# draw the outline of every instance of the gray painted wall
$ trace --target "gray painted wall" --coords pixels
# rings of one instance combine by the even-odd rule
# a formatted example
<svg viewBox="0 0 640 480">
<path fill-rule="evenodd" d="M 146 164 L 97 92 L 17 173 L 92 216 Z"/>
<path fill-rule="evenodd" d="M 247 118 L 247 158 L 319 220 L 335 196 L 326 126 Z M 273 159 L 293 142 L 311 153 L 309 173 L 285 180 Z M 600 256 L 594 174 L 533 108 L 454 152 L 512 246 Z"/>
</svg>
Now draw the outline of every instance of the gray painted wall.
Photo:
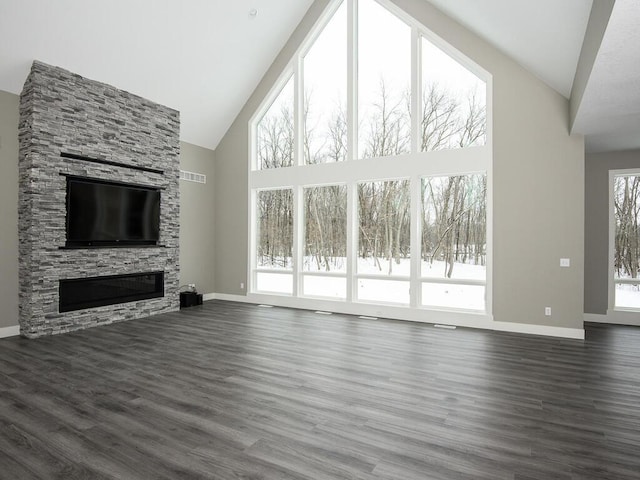
<svg viewBox="0 0 640 480">
<path fill-rule="evenodd" d="M 396 4 L 491 73 L 494 79 L 494 106 L 492 127 L 494 136 L 494 225 L 493 315 L 497 321 L 579 328 L 583 325 L 584 223 L 584 137 L 568 135 L 569 107 L 568 101 L 509 58 L 425 2 L 418 0 L 393 0 Z M 248 206 L 248 121 L 329 1 L 316 0 L 270 68 L 216 149 L 215 213 L 216 223 L 215 247 L 217 266 L 215 279 L 217 292 L 242 295 L 239 283 L 246 281 L 247 268 Z M 560 269 L 560 257 L 570 257 L 572 267 Z M 544 316 L 544 306 L 552 307 L 552 317 Z"/>
<path fill-rule="evenodd" d="M 240 282 L 247 286 L 248 250 L 248 141 L 249 136 L 248 121 L 269 91 L 308 32 L 324 9 L 329 4 L 329 0 L 316 0 L 312 5 L 247 102 L 216 149 L 215 213 L 216 223 L 215 246 L 216 270 L 215 277 L 216 293 L 244 295 L 247 289 L 240 289 Z"/>
<path fill-rule="evenodd" d="M 640 150 L 587 154 L 585 160 L 585 265 L 584 288 L 584 313 L 606 315 L 608 306 L 608 258 L 609 202 L 608 179 L 610 170 L 640 168 Z"/>
<path fill-rule="evenodd" d="M 214 151 L 187 143 L 181 141 L 180 169 L 207 175 L 207 183 L 203 184 L 180 180 L 180 286 L 195 283 L 198 291 L 205 294 L 215 292 L 214 275 L 214 168 Z"/>
<path fill-rule="evenodd" d="M 0 328 L 18 326 L 18 140 L 19 96 L 0 90 L 0 220 L 2 224 L 0 231 L 0 310 Z"/>
</svg>

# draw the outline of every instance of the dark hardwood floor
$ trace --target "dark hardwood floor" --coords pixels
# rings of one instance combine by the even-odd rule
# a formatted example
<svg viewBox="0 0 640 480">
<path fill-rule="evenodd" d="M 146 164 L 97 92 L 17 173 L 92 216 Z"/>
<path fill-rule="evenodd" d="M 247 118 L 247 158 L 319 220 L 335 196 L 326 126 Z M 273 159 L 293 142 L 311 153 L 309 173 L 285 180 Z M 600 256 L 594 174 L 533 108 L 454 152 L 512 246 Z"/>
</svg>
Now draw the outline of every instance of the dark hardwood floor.
<svg viewBox="0 0 640 480">
<path fill-rule="evenodd" d="M 444 330 L 425 324 L 320 315 L 304 311 L 213 301 L 179 312 L 39 340 L 0 339 L 0 479 L 8 479 L 280 479 L 438 479 L 545 480 L 556 479 L 640 479 L 640 328 L 588 325 L 586 342 L 465 329 Z"/>
</svg>

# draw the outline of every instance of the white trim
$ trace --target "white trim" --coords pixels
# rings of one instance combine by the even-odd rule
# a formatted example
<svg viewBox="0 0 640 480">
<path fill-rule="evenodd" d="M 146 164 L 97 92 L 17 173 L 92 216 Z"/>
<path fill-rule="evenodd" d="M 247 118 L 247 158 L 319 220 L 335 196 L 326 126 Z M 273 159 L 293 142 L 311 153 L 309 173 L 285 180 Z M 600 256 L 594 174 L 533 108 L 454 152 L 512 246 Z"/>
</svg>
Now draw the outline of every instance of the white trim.
<svg viewBox="0 0 640 480">
<path fill-rule="evenodd" d="M 615 301 L 614 266 L 614 254 L 615 223 L 614 200 L 614 182 L 616 174 L 622 171 L 618 170 L 609 170 L 608 187 L 608 258 L 608 274 L 607 295 L 608 301 L 607 305 L 608 309 L 613 309 L 615 306 Z"/>
<path fill-rule="evenodd" d="M 303 188 L 298 186 L 292 189 L 292 215 L 293 219 L 292 238 L 292 295 L 297 296 L 301 295 L 302 291 L 302 284 L 300 276 L 300 272 L 303 267 L 303 260 L 304 224 L 304 213 Z"/>
<path fill-rule="evenodd" d="M 432 151 L 401 155 L 394 157 L 379 157 L 340 162 L 259 170 L 249 172 L 249 181 L 252 189 L 261 190 L 280 189 L 297 186 L 304 187 L 392 180 L 397 179 L 410 179 L 415 175 L 422 177 L 458 175 L 481 173 L 491 174 L 492 151 L 485 145 L 454 149 Z"/>
<path fill-rule="evenodd" d="M 584 313 L 584 322 L 619 325 L 640 326 L 640 312 L 635 312 L 619 310 L 610 310 L 605 314 L 598 314 Z"/>
<path fill-rule="evenodd" d="M 640 176 L 640 171 L 635 167 L 630 169 L 623 169 L 609 170 L 608 189 L 609 200 L 608 201 L 609 210 L 608 219 L 609 224 L 608 237 L 608 311 L 607 316 L 614 318 L 616 320 L 604 323 L 630 324 L 621 322 L 634 321 L 629 314 L 633 312 L 626 312 L 616 309 L 615 300 L 615 289 L 616 283 L 631 283 L 634 279 L 616 279 L 614 270 L 615 256 L 615 231 L 616 225 L 615 216 L 614 185 L 616 177 L 623 176 Z M 635 311 L 637 317 L 640 310 Z M 640 322 L 635 324 L 640 325 Z M 617 315 L 621 313 L 624 315 Z"/>
<path fill-rule="evenodd" d="M 250 120 L 250 150 L 248 184 L 250 225 L 248 231 L 249 241 L 247 283 L 247 294 L 263 298 L 273 297 L 278 304 L 322 311 L 322 299 L 304 296 L 301 288 L 306 272 L 302 269 L 303 221 L 302 195 L 305 188 L 329 185 L 347 185 L 347 284 L 346 299 L 340 300 L 341 304 L 348 303 L 350 310 L 366 308 L 376 312 L 381 305 L 367 305 L 357 301 L 357 279 L 362 278 L 384 279 L 359 275 L 356 268 L 358 233 L 357 185 L 361 183 L 402 179 L 411 181 L 411 253 L 411 270 L 408 278 L 384 277 L 385 280 L 410 281 L 412 315 L 420 318 L 433 315 L 442 316 L 444 309 L 431 310 L 421 304 L 422 283 L 442 283 L 435 280 L 421 278 L 419 252 L 421 244 L 420 230 L 421 189 L 422 179 L 434 176 L 449 176 L 481 173 L 487 176 L 487 263 L 486 278 L 482 283 L 485 287 L 485 318 L 492 318 L 492 233 L 493 213 L 492 178 L 493 172 L 492 105 L 492 76 L 485 70 L 389 0 L 376 0 L 381 6 L 397 17 L 411 29 L 412 147 L 410 153 L 388 158 L 358 159 L 357 79 L 358 75 L 357 28 L 358 0 L 345 0 L 347 8 L 347 159 L 343 162 L 312 165 L 304 165 L 302 140 L 304 128 L 301 119 L 303 108 L 304 57 L 340 6 L 343 0 L 333 0 L 312 28 L 291 58 L 285 74 L 281 75 Z M 484 82 L 486 86 L 486 145 L 422 152 L 419 143 L 422 76 L 422 38 L 433 44 Z M 293 274 L 293 289 L 290 295 L 282 296 L 256 291 L 256 264 L 255 253 L 258 234 L 257 229 L 256 192 L 266 190 L 292 188 L 294 201 L 293 270 L 285 272 L 275 271 L 270 272 Z M 291 167 L 261 170 L 256 164 L 255 133 L 259 120 L 270 107 L 292 76 L 294 84 L 294 121 L 296 132 L 295 162 Z M 385 315 L 391 318 L 405 318 L 407 307 L 402 306 L 397 314 Z M 447 311 L 446 315 L 469 315 L 464 311 Z M 451 283 L 471 284 L 462 280 Z"/>
<path fill-rule="evenodd" d="M 613 310 L 608 310 L 606 314 L 600 314 L 584 313 L 584 322 L 619 325 L 640 326 L 640 313 L 635 311 Z"/>
<path fill-rule="evenodd" d="M 218 293 L 210 293 L 203 297 L 204 300 L 218 300 L 234 302 L 248 303 L 255 304 L 260 304 L 258 303 L 254 301 L 250 301 L 247 296 L 243 295 L 228 294 Z"/>
<path fill-rule="evenodd" d="M 358 4 L 357 0 L 345 0 L 347 3 L 347 110 L 346 114 L 347 126 L 347 152 L 346 161 L 352 161 L 358 157 L 358 119 L 357 115 L 358 107 L 358 51 L 357 47 L 358 29 Z"/>
<path fill-rule="evenodd" d="M 638 278 L 615 278 L 614 281 L 615 284 L 620 284 L 635 285 L 640 284 L 640 279 Z"/>
<path fill-rule="evenodd" d="M 439 310 L 412 309 L 405 307 L 398 307 L 387 305 L 353 304 L 326 300 L 320 300 L 314 304 L 324 308 L 312 308 L 300 298 L 275 296 L 260 294 L 237 295 L 216 293 L 206 295 L 207 300 L 213 299 L 246 303 L 258 305 L 262 304 L 313 311 L 318 310 L 378 319 L 400 320 L 431 324 L 440 324 L 505 332 L 556 337 L 582 340 L 586 337 L 584 329 L 493 321 L 492 316 L 482 313 L 471 313 L 451 312 Z"/>
<path fill-rule="evenodd" d="M 422 58 L 421 37 L 417 26 L 414 23 L 411 27 L 411 70 L 413 78 L 411 80 L 411 117 L 417 121 L 411 121 L 411 152 L 414 153 L 421 151 L 421 144 L 420 135 L 422 115 Z"/>
<path fill-rule="evenodd" d="M 585 336 L 584 328 L 574 328 L 526 324 L 522 324 L 506 322 L 493 322 L 493 330 L 517 333 L 536 335 L 557 337 L 584 340 Z"/>
<path fill-rule="evenodd" d="M 422 290 L 420 281 L 422 257 L 422 203 L 422 177 L 419 175 L 413 175 L 410 180 L 410 214 L 414 212 L 416 213 L 410 216 L 410 252 L 414 253 L 410 258 L 410 302 L 412 308 L 418 308 L 422 302 Z"/>
<path fill-rule="evenodd" d="M 621 325 L 640 326 L 640 312 L 636 311 L 628 311 L 616 309 L 609 309 L 606 315 L 596 314 L 584 314 L 584 321 L 607 324 Z"/>
<path fill-rule="evenodd" d="M 358 227 L 359 223 L 358 212 L 358 196 L 356 183 L 347 184 L 347 247 L 346 251 L 347 255 L 347 284 L 346 301 L 351 302 L 357 299 L 357 280 L 356 275 L 357 271 L 358 251 L 358 238 L 359 232 Z"/>
<path fill-rule="evenodd" d="M 19 324 L 14 326 L 0 328 L 0 338 L 4 338 L 18 336 L 20 335 L 20 328 Z"/>
<path fill-rule="evenodd" d="M 322 277 L 343 278 L 347 278 L 347 275 L 345 271 L 337 272 L 339 271 L 329 271 L 329 272 L 313 270 L 315 271 L 312 271 L 303 270 L 299 272 L 301 276 Z"/>
<path fill-rule="evenodd" d="M 217 297 L 215 293 L 206 293 L 208 294 L 203 294 L 203 301 L 207 301 L 216 299 Z"/>
</svg>

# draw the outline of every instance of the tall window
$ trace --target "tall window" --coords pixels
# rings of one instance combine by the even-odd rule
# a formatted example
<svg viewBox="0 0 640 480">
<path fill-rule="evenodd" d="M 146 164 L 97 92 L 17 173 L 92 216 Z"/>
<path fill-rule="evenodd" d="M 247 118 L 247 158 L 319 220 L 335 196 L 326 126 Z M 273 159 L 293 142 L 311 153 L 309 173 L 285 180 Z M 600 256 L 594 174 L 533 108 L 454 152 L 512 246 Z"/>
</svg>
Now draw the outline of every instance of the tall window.
<svg viewBox="0 0 640 480">
<path fill-rule="evenodd" d="M 347 99 L 347 6 L 344 1 L 324 28 L 303 59 L 304 85 L 303 111 L 304 131 L 304 163 L 311 164 L 334 162 L 345 160 L 347 148 L 346 129 Z"/>
<path fill-rule="evenodd" d="M 614 175 L 613 182 L 614 231 L 613 244 L 614 250 L 613 263 L 614 285 L 614 307 L 625 309 L 640 309 L 640 175 L 623 175 Z"/>
<path fill-rule="evenodd" d="M 251 120 L 252 168 L 249 175 L 252 204 L 252 243 L 249 294 L 269 296 L 263 300 L 276 303 L 277 295 L 290 295 L 287 304 L 315 307 L 329 301 L 370 306 L 370 312 L 431 310 L 430 315 L 490 312 L 491 247 L 488 226 L 492 210 L 487 200 L 491 177 L 491 138 L 487 123 L 490 75 L 386 0 L 335 0 L 295 55 L 285 75 Z"/>
<path fill-rule="evenodd" d="M 255 285 L 256 291 L 291 294 L 293 289 L 292 285 L 293 251 L 293 210 L 292 191 L 288 189 L 258 191 L 256 197 L 256 216 L 257 220 L 256 257 L 255 262 L 258 269 Z"/>
<path fill-rule="evenodd" d="M 346 217 L 347 203 L 347 194 L 345 185 L 336 186 L 313 187 L 304 189 L 304 255 L 302 263 L 303 277 L 303 295 L 310 296 L 342 298 L 346 298 L 346 275 L 347 221 Z"/>
<path fill-rule="evenodd" d="M 409 153 L 411 145 L 411 121 L 410 116 L 411 94 L 411 28 L 405 23 L 374 0 L 359 0 L 358 8 L 358 133 L 359 157 L 365 158 L 390 156 Z"/>
<path fill-rule="evenodd" d="M 291 77 L 280 92 L 258 123 L 257 128 L 256 152 L 259 168 L 266 169 L 292 166 L 294 161 L 294 88 L 293 77 Z"/>
<path fill-rule="evenodd" d="M 422 180 L 422 253 L 421 264 L 422 286 L 422 305 L 445 307 L 456 307 L 474 310 L 485 310 L 486 258 L 486 175 L 462 175 L 460 176 L 430 177 Z"/>
<path fill-rule="evenodd" d="M 359 225 L 358 260 L 357 264 L 358 282 L 357 299 L 362 300 L 406 304 L 410 303 L 409 289 L 410 261 L 410 195 L 409 180 L 367 182 L 358 184 L 358 209 Z"/>
<path fill-rule="evenodd" d="M 420 146 L 422 151 L 457 148 L 479 145 L 484 145 L 486 132 L 486 90 L 484 82 L 424 37 L 421 41 L 422 57 L 422 92 L 420 128 Z"/>
</svg>

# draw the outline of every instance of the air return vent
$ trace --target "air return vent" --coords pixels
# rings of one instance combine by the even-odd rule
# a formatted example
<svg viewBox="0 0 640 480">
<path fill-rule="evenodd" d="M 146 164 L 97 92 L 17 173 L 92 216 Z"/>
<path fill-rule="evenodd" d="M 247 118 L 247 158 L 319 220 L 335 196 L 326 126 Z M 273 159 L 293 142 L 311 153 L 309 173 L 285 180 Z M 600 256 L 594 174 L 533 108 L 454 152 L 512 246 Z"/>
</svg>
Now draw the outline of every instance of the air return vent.
<svg viewBox="0 0 640 480">
<path fill-rule="evenodd" d="M 206 175 L 203 174 L 180 170 L 180 179 L 183 180 L 198 183 L 206 184 Z"/>
</svg>

